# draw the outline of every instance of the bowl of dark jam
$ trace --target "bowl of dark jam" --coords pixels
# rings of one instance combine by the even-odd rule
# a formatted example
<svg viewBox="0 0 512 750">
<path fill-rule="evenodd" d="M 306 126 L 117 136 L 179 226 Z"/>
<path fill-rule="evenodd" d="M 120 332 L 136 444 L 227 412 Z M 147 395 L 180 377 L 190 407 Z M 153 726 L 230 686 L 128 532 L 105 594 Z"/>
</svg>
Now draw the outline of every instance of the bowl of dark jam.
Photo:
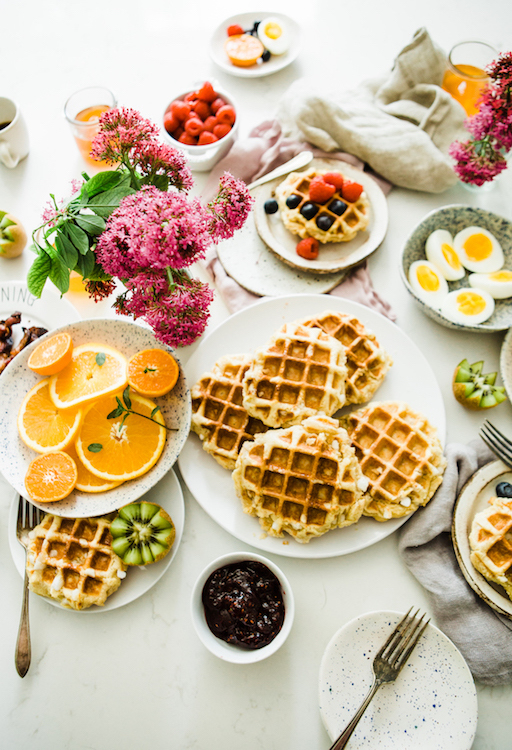
<svg viewBox="0 0 512 750">
<path fill-rule="evenodd" d="M 286 639 L 291 629 L 294 617 L 294 602 L 291 586 L 281 570 L 267 558 L 254 554 L 235 552 L 216 559 L 205 568 L 199 576 L 194 587 L 191 606 L 193 623 L 200 640 L 214 655 L 226 661 L 244 664 L 261 661 L 277 651 Z"/>
</svg>

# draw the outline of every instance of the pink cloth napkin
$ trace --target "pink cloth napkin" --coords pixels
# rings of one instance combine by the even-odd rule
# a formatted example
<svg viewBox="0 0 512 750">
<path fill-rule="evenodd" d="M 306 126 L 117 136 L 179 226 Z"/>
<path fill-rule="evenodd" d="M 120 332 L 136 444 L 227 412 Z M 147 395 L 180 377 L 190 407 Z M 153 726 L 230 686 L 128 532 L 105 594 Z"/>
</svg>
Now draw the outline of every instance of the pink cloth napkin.
<svg viewBox="0 0 512 750">
<path fill-rule="evenodd" d="M 209 199 L 215 194 L 220 176 L 226 171 L 248 183 L 252 182 L 290 159 L 303 150 L 311 150 L 314 156 L 344 161 L 360 169 L 364 169 L 364 163 L 355 156 L 342 152 L 325 152 L 307 143 L 285 138 L 277 121 L 266 121 L 252 131 L 249 138 L 235 142 L 227 156 L 216 165 L 211 174 L 203 192 L 204 198 Z M 393 321 L 396 320 L 396 316 L 388 302 L 381 298 L 373 287 L 366 261 L 349 272 L 342 282 L 329 293 L 335 296 L 350 299 L 372 308 Z M 236 312 L 261 298 L 244 289 L 224 271 L 213 246 L 205 259 L 205 266 L 230 312 Z M 372 174 L 386 195 L 391 188 L 391 184 L 378 175 Z"/>
</svg>

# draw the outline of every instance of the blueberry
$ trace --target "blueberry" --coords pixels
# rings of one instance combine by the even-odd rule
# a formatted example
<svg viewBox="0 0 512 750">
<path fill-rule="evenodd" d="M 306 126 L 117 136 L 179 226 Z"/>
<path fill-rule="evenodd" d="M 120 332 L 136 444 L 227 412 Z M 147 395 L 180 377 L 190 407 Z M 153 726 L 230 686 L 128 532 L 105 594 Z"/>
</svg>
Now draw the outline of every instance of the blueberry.
<svg viewBox="0 0 512 750">
<path fill-rule="evenodd" d="M 264 203 L 264 207 L 265 213 L 269 214 L 273 214 L 277 212 L 278 210 L 278 204 L 276 200 L 270 199 L 272 200 L 268 200 Z"/>
<path fill-rule="evenodd" d="M 311 202 L 306 202 L 299 211 L 307 220 L 311 219 L 318 213 L 319 207 L 315 204 Z"/>
<path fill-rule="evenodd" d="M 339 216 L 343 215 L 347 208 L 347 204 L 335 198 L 328 206 L 329 210 Z"/>
<path fill-rule="evenodd" d="M 265 62 L 269 61 L 271 56 L 271 54 L 269 50 L 265 49 L 262 55 L 261 56 L 262 61 Z"/>
<path fill-rule="evenodd" d="M 292 194 L 286 199 L 286 203 L 287 207 L 291 209 L 295 209 L 300 203 L 302 199 L 301 196 L 300 196 L 296 194 Z"/>
<path fill-rule="evenodd" d="M 323 231 L 328 231 L 334 222 L 334 218 L 328 215 L 322 214 L 317 218 L 316 223 L 319 229 Z"/>
<path fill-rule="evenodd" d="M 512 484 L 505 482 L 500 482 L 496 487 L 496 493 L 498 497 L 507 498 L 512 498 Z"/>
</svg>

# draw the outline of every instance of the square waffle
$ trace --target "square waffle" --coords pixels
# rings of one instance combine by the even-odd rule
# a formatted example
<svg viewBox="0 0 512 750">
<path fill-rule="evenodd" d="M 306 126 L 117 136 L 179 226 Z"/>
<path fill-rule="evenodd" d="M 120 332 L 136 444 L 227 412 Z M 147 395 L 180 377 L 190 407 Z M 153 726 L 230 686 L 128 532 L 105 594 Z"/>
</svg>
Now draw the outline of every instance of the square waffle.
<svg viewBox="0 0 512 750">
<path fill-rule="evenodd" d="M 346 392 L 346 403 L 364 403 L 370 400 L 384 379 L 393 362 L 388 353 L 380 346 L 373 333 L 367 329 L 357 318 L 334 311 L 328 311 L 306 320 L 298 321 L 305 327 L 317 327 L 338 340 L 345 348 L 346 357 L 347 377 L 345 386 Z"/>
<path fill-rule="evenodd" d="M 285 531 L 299 542 L 306 543 L 330 530 L 355 523 L 362 515 L 365 503 L 363 493 L 369 483 L 363 477 L 353 449 L 350 445 L 346 431 L 339 427 L 337 420 L 322 416 L 307 418 L 299 425 L 258 435 L 253 442 L 246 442 L 242 448 L 232 477 L 245 512 L 258 518 L 263 529 L 271 536 L 283 537 Z"/>
<path fill-rule="evenodd" d="M 436 429 L 420 414 L 413 411 L 407 404 L 399 402 L 372 402 L 367 406 L 344 417 L 340 423 L 346 428 L 364 474 L 370 480 L 366 496 L 367 503 L 364 514 L 383 521 L 408 515 L 428 502 L 441 482 L 446 463 Z"/>
<path fill-rule="evenodd" d="M 331 242 L 344 242 L 352 240 L 359 232 L 364 230 L 368 227 L 370 212 L 370 205 L 364 190 L 355 202 L 351 202 L 343 198 L 338 189 L 334 194 L 325 204 L 315 203 L 309 199 L 309 188 L 313 178 L 325 173 L 312 168 L 304 172 L 292 172 L 287 177 L 276 189 L 276 196 L 279 206 L 281 219 L 288 230 L 302 238 L 313 237 L 323 244 Z M 314 216 L 308 219 L 301 212 L 306 203 L 312 203 L 317 210 Z M 330 227 L 326 230 L 322 229 L 318 226 L 318 220 L 322 215 L 332 222 Z M 285 202 L 290 195 L 296 195 L 300 200 L 295 208 L 289 208 Z M 345 208 L 333 210 L 334 206 L 339 207 L 340 202 Z"/>
<path fill-rule="evenodd" d="M 211 371 L 203 375 L 191 390 L 192 404 L 192 412 L 191 429 L 198 434 L 202 441 L 204 449 L 224 468 L 233 470 L 242 445 L 247 440 L 253 440 L 256 434 L 267 431 L 268 427 L 260 420 L 248 414 L 242 403 L 242 381 L 251 361 L 250 355 L 233 355 L 223 357 L 216 362 Z"/>
<path fill-rule="evenodd" d="M 320 413 L 330 416 L 345 404 L 345 383 L 347 371 L 345 365 L 345 354 L 343 346 L 335 339 L 316 328 L 306 328 L 298 324 L 287 324 L 270 339 L 267 345 L 257 350 L 243 380 L 243 404 L 251 416 L 261 419 L 268 426 L 279 427 L 297 424 L 305 418 Z"/>
<path fill-rule="evenodd" d="M 27 571 L 30 589 L 36 593 L 57 600 L 65 607 L 79 610 L 87 608 L 94 604 L 101 606 L 106 600 L 121 584 L 121 579 L 125 577 L 126 566 L 111 549 L 110 520 L 104 517 L 75 519 L 65 518 L 47 514 L 39 525 L 29 533 L 29 543 L 27 551 Z"/>
<path fill-rule="evenodd" d="M 507 502 L 504 498 L 492 497 L 489 502 L 489 507 L 475 515 L 469 538 L 471 553 L 470 559 L 475 568 L 488 580 L 503 587 L 512 601 L 512 501 Z"/>
</svg>

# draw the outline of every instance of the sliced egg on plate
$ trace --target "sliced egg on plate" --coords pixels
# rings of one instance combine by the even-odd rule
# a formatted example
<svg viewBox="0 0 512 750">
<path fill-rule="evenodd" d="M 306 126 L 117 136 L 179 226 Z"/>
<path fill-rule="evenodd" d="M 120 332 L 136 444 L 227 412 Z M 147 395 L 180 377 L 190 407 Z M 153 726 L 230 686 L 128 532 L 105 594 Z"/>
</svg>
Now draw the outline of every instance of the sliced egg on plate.
<svg viewBox="0 0 512 750">
<path fill-rule="evenodd" d="M 421 300 L 430 306 L 440 309 L 443 300 L 448 293 L 448 286 L 445 279 L 435 265 L 426 260 L 424 261 L 416 261 L 411 264 L 409 271 L 409 281 L 414 292 Z"/>
<path fill-rule="evenodd" d="M 499 242 L 493 234 L 484 228 L 476 226 L 470 226 L 455 235 L 454 242 L 454 249 L 464 267 L 473 272 L 482 273 L 488 273 L 496 271 L 503 267 L 504 261 L 503 251 Z"/>
<path fill-rule="evenodd" d="M 450 281 L 461 279 L 465 274 L 465 270 L 457 254 L 454 249 L 453 237 L 447 230 L 439 229 L 430 234 L 426 242 L 425 249 L 427 259 L 436 266 L 445 278 Z"/>
<path fill-rule="evenodd" d="M 289 35 L 286 29 L 282 24 L 280 20 L 275 17 L 268 17 L 259 23 L 257 31 L 260 40 L 266 49 L 273 55 L 280 55 L 285 53 L 290 47 Z"/>
<path fill-rule="evenodd" d="M 489 273 L 478 273 L 470 274 L 469 279 L 470 286 L 487 292 L 495 299 L 504 299 L 512 296 L 512 271 L 503 269 Z"/>
<path fill-rule="evenodd" d="M 441 313 L 450 321 L 464 325 L 477 325 L 485 321 L 493 314 L 495 305 L 493 299 L 489 293 L 483 290 L 470 288 L 461 288 L 449 293 L 445 298 L 442 304 Z"/>
</svg>

